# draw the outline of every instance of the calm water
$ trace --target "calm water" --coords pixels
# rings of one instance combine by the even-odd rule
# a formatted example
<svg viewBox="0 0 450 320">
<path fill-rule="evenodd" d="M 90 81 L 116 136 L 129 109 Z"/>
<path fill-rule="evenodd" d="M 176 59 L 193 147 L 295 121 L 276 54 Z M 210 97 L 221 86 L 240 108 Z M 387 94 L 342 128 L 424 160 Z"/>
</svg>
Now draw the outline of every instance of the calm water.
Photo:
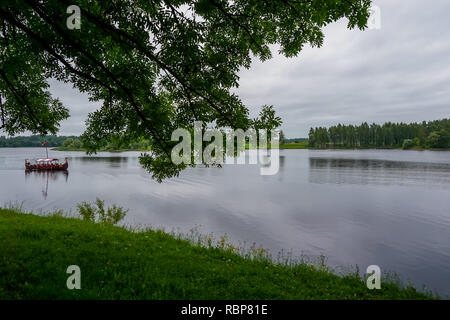
<svg viewBox="0 0 450 320">
<path fill-rule="evenodd" d="M 62 173 L 44 174 L 24 172 L 24 158 L 39 157 L 43 155 L 42 149 L 22 149 L 0 149 L 0 206 L 10 202 L 22 202 L 25 208 L 34 210 L 73 209 L 80 201 L 93 201 L 98 196 L 110 204 L 115 203 L 130 209 L 125 222 L 129 224 L 144 224 L 184 232 L 198 225 L 201 233 L 227 234 L 234 240 L 251 244 L 255 242 L 276 252 L 291 249 L 295 255 L 305 254 L 314 257 L 322 254 L 328 257 L 327 265 L 347 268 L 357 265 L 363 271 L 371 264 L 379 265 L 383 271 L 394 271 L 413 282 L 419 289 L 423 285 L 444 295 L 450 295 L 450 152 L 383 151 L 379 150 L 354 151 L 281 150 L 280 173 L 274 176 L 260 176 L 257 165 L 229 165 L 222 168 L 202 168 L 188 169 L 178 178 L 158 184 L 138 165 L 138 153 L 100 153 L 94 157 L 87 157 L 83 153 L 50 151 L 53 157 L 69 157 L 70 166 L 68 176 Z"/>
</svg>

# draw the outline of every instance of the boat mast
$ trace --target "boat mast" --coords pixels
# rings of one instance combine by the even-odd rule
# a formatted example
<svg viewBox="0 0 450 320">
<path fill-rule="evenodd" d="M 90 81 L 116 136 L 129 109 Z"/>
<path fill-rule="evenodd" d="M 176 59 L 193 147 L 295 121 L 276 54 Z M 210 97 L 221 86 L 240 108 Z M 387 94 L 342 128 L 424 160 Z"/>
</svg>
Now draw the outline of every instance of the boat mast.
<svg viewBox="0 0 450 320">
<path fill-rule="evenodd" d="M 46 151 L 46 159 L 48 159 L 48 152 L 47 145 L 47 141 L 44 140 L 43 145 L 42 143 L 43 148 L 45 145 Z"/>
</svg>

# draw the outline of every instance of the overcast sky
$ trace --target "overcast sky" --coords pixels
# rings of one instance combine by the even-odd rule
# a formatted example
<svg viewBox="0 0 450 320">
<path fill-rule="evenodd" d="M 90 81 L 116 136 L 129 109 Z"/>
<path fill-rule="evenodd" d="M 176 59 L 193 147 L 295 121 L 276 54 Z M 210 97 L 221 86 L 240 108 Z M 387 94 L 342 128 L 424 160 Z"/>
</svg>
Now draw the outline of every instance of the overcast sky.
<svg viewBox="0 0 450 320">
<path fill-rule="evenodd" d="M 372 2 L 381 9 L 381 30 L 347 30 L 345 19 L 326 28 L 324 45 L 320 48 L 305 48 L 298 57 L 289 59 L 277 54 L 276 47 L 272 59 L 263 63 L 255 60 L 250 69 L 241 71 L 240 87 L 236 91 L 251 111 L 251 115 L 255 117 L 261 105 L 272 104 L 283 120 L 282 128 L 287 137 L 306 137 L 310 126 L 330 126 L 338 123 L 357 124 L 366 121 L 370 123 L 397 122 L 410 122 L 450 118 L 450 1 L 446 0 L 376 0 Z M 70 110 L 71 117 L 61 124 L 60 135 L 81 134 L 84 130 L 84 123 L 88 113 L 100 106 L 87 100 L 87 96 L 81 95 L 69 85 L 52 82 L 52 91 Z"/>
</svg>

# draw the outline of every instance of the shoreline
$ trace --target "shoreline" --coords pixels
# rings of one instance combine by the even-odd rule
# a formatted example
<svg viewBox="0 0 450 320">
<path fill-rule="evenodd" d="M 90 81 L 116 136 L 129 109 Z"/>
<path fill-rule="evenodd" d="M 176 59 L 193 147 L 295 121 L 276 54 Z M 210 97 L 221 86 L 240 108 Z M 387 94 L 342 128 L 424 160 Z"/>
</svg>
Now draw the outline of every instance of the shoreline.
<svg viewBox="0 0 450 320">
<path fill-rule="evenodd" d="M 342 147 L 342 148 L 337 147 L 331 148 L 320 148 L 310 147 L 302 145 L 298 146 L 296 145 L 287 144 L 281 145 L 279 147 L 280 150 L 327 150 L 331 151 L 336 150 L 352 150 L 356 151 L 361 150 L 386 150 L 409 151 L 450 151 L 450 148 L 425 148 L 419 147 L 406 149 L 400 148 L 386 148 L 368 147 L 346 148 Z M 108 152 L 112 153 L 133 152 L 148 152 L 152 149 L 126 149 L 124 150 L 99 150 L 96 152 Z M 61 147 L 51 147 L 48 149 L 55 151 L 81 152 L 86 152 L 86 149 L 80 149 Z M 0 149 L 5 149 L 36 148 L 41 148 L 39 147 L 0 147 Z M 245 150 L 250 150 L 247 146 Z M 270 148 L 270 145 L 267 147 Z"/>
<path fill-rule="evenodd" d="M 11 276 L 0 278 L 0 299 L 195 299 L 388 299 L 437 299 L 432 294 L 419 292 L 415 288 L 382 278 L 381 290 L 368 290 L 364 279 L 357 274 L 338 275 L 324 265 L 314 265 L 299 261 L 276 262 L 270 257 L 265 249 L 259 248 L 244 251 L 231 245 L 225 236 L 214 244 L 209 236 L 190 238 L 151 229 L 135 229 L 91 222 L 74 217 L 63 216 L 62 212 L 44 215 L 25 213 L 16 209 L 0 209 L 0 250 L 6 253 L 0 261 L 0 271 Z M 79 265 L 83 273 L 82 290 L 66 290 L 65 285 L 67 278 L 66 267 L 74 264 Z"/>
<path fill-rule="evenodd" d="M 113 153 L 130 152 L 145 152 L 152 151 L 149 149 L 125 149 L 123 150 L 99 150 L 96 152 L 109 152 Z M 76 148 L 58 147 L 54 147 L 49 150 L 57 151 L 61 151 L 78 152 L 86 152 L 86 149 L 81 148 L 81 149 Z"/>
</svg>

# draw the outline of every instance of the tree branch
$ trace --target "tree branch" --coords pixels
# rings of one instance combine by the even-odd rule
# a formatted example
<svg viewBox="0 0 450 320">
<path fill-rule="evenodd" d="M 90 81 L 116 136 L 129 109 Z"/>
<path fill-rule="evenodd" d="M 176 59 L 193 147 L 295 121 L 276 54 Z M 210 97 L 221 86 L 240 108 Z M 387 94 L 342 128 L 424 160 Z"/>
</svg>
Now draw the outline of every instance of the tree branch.
<svg viewBox="0 0 450 320">
<path fill-rule="evenodd" d="M 71 38 L 70 34 L 61 29 L 59 25 L 54 21 L 39 7 L 30 1 L 26 1 L 35 12 L 57 32 L 62 37 L 67 39 L 71 39 L 73 41 L 68 41 L 69 45 L 73 48 L 91 61 L 111 78 L 126 95 L 128 98 L 130 103 L 135 111 L 160 145 L 163 151 L 170 157 L 170 153 L 165 149 L 168 147 L 165 141 L 161 137 L 157 131 L 153 128 L 154 126 L 144 114 L 138 105 L 129 89 L 101 62 L 99 61 L 82 47 L 77 41 Z"/>
<path fill-rule="evenodd" d="M 26 106 L 27 112 L 30 117 L 31 122 L 32 122 L 36 130 L 39 130 L 39 125 L 43 129 L 44 127 L 39 121 L 36 117 L 31 107 L 25 97 L 22 97 L 12 83 L 8 79 L 6 74 L 3 69 L 0 69 L 0 75 L 7 85 L 9 89 L 13 94 L 18 102 L 20 102 Z M 47 134 L 45 128 L 43 133 Z"/>
<path fill-rule="evenodd" d="M 162 61 L 154 54 L 143 45 L 137 41 L 127 33 L 111 25 L 106 23 L 82 8 L 80 9 L 84 16 L 88 18 L 92 22 L 106 31 L 113 37 L 117 39 L 121 42 L 127 45 L 131 44 L 126 42 L 122 39 L 125 39 L 130 42 L 142 52 L 150 59 L 156 63 L 160 68 L 165 70 L 171 74 L 180 84 L 184 84 L 188 89 L 202 98 L 214 109 L 221 114 L 223 118 L 227 120 L 230 125 L 233 126 L 233 122 L 231 118 L 226 115 L 221 108 L 214 103 L 214 101 L 209 98 L 194 87 L 190 85 L 188 80 L 184 79 L 181 75 L 177 74 L 174 70 Z M 61 0 L 65 5 L 70 3 L 66 0 Z"/>
<path fill-rule="evenodd" d="M 4 108 L 2 102 L 2 98 L 0 94 L 0 108 L 1 116 L 2 126 L 1 124 L 0 129 L 2 129 L 6 127 L 5 114 Z"/>
<path fill-rule="evenodd" d="M 213 5 L 224 15 L 233 22 L 240 28 L 243 29 L 253 43 L 260 48 L 261 48 L 262 44 L 257 41 L 253 36 L 247 27 L 239 22 L 233 15 L 228 12 L 219 4 L 214 0 L 209 0 L 209 2 Z"/>
<path fill-rule="evenodd" d="M 81 77 L 92 81 L 104 87 L 109 90 L 114 90 L 109 85 L 94 77 L 87 73 L 78 70 L 71 66 L 69 62 L 68 62 L 60 55 L 56 53 L 56 52 L 43 38 L 36 34 L 29 28 L 19 21 L 15 20 L 13 16 L 8 14 L 4 11 L 0 9 L 0 16 L 3 16 L 6 20 L 26 33 L 48 52 L 50 54 L 63 64 L 68 70 L 77 75 Z"/>
</svg>

